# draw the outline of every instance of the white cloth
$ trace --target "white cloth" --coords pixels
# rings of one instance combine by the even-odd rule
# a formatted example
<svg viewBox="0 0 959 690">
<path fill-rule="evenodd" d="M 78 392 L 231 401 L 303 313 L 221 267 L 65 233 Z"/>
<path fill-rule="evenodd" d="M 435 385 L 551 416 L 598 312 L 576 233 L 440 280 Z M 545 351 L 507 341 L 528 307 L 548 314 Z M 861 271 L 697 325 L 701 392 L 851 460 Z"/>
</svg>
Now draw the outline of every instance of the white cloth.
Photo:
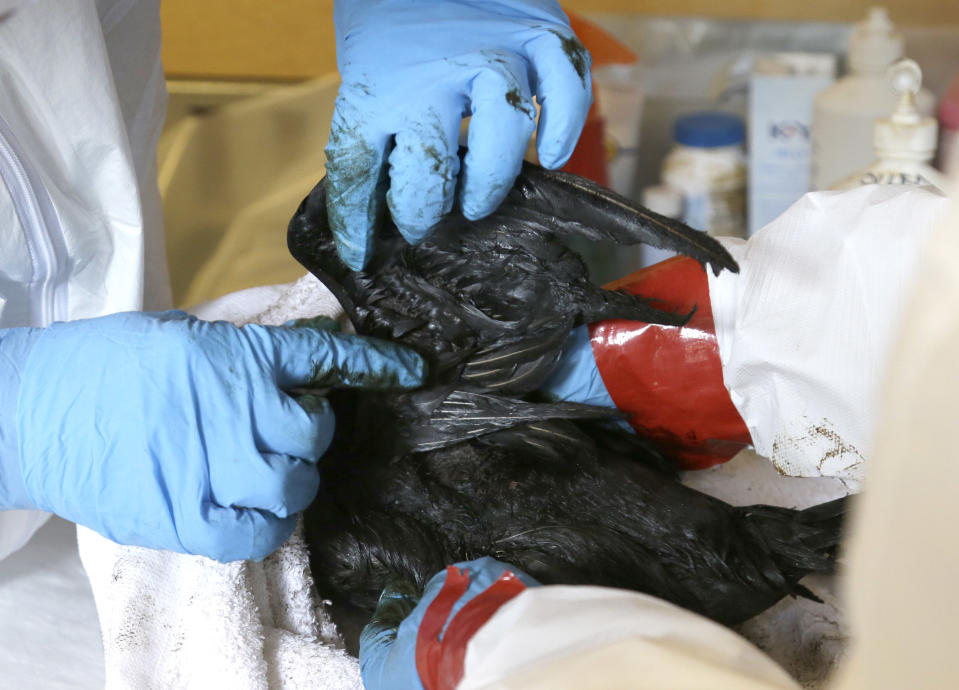
<svg viewBox="0 0 959 690">
<path fill-rule="evenodd" d="M 46 325 L 49 321 L 91 317 L 119 311 L 161 307 L 170 302 L 162 246 L 162 222 L 156 176 L 156 147 L 165 113 L 166 95 L 160 58 L 159 0 L 79 0 L 70 3 L 24 2 L 0 22 L 0 103 L 0 136 L 5 146 L 0 202 L 0 298 L 0 326 Z M 46 272 L 29 250 L 45 243 L 51 253 Z M 144 264 L 149 264 L 154 282 L 144 285 Z M 145 236 L 158 254 L 144 257 Z M 14 175 L 17 164 L 26 177 Z"/>
<path fill-rule="evenodd" d="M 159 194 L 156 179 L 156 147 L 165 114 L 166 92 L 160 57 L 159 0 L 77 0 L 70 2 L 8 2 L 2 7 L 13 10 L 0 21 L 0 260 L 0 327 L 44 326 L 53 321 L 92 317 L 119 311 L 166 308 L 170 303 Z M 45 518 L 0 512 L 0 559 L 21 546 Z"/>
<path fill-rule="evenodd" d="M 457 690 L 558 688 L 610 690 L 643 687 L 662 689 L 713 688 L 799 688 L 791 678 L 765 655 L 726 627 L 662 600 L 636 592 L 588 586 L 550 586 L 527 590 L 503 606 L 469 641 L 464 662 L 464 676 Z M 655 656 L 660 663 L 650 664 L 645 658 Z"/>
<path fill-rule="evenodd" d="M 871 185 L 847 192 L 809 193 L 747 242 L 726 240 L 727 247 L 740 264 L 740 274 L 710 275 L 710 294 L 725 382 L 733 402 L 746 423 L 756 449 L 785 474 L 796 476 L 830 476 L 842 479 L 854 491 L 860 484 L 874 433 L 880 380 L 901 321 L 903 306 L 930 233 L 949 205 L 947 199 L 928 188 Z"/>
<path fill-rule="evenodd" d="M 43 526 L 25 547 L 0 562 L 0 688 L 7 690 L 102 690 L 104 683 L 103 655 L 93 595 L 78 556 L 76 525 L 55 517 Z"/>
<path fill-rule="evenodd" d="M 263 563 L 241 562 L 223 564 L 202 557 L 118 545 L 85 528 L 78 528 L 80 553 L 94 592 L 102 630 L 108 688 L 210 688 L 295 690 L 321 688 L 336 690 L 362 687 L 357 661 L 344 651 L 334 627 L 313 595 L 307 552 L 299 532 Z M 202 305 L 191 311 L 207 320 L 225 319 L 238 324 L 253 322 L 277 326 L 290 319 L 322 315 L 337 317 L 342 313 L 334 297 L 309 274 L 294 284 L 248 289 Z"/>
<path fill-rule="evenodd" d="M 9 511 L 0 511 L 0 561 L 24 546 L 36 532 L 50 518 L 50 514 L 41 511 L 29 510 L 13 510 Z"/>
<path fill-rule="evenodd" d="M 959 416 L 959 360 L 956 355 L 959 338 L 959 199 L 955 201 L 949 223 L 937 229 L 913 289 L 909 291 L 908 307 L 893 355 L 893 364 L 884 380 L 875 448 L 863 494 L 850 528 L 846 595 L 854 640 L 849 659 L 835 683 L 836 690 L 867 690 L 873 688 L 959 688 L 959 629 L 956 625 L 956 613 L 959 609 L 959 541 L 955 538 L 959 517 L 959 475 L 956 471 L 956 441 L 952 431 Z"/>
</svg>

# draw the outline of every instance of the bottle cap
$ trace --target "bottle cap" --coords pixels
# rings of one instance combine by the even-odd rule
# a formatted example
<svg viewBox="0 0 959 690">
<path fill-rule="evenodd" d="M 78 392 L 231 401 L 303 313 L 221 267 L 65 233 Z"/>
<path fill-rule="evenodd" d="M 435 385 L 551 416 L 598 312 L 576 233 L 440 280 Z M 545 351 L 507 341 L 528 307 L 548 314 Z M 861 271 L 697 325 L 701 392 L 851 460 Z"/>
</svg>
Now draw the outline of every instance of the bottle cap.
<svg viewBox="0 0 959 690">
<path fill-rule="evenodd" d="M 922 81 L 922 73 L 917 63 L 907 58 L 897 62 L 888 68 L 887 75 L 894 90 L 900 94 L 900 99 L 895 111 L 890 117 L 878 120 L 874 128 L 874 148 L 878 157 L 906 157 L 926 161 L 931 160 L 935 153 L 938 137 L 938 125 L 934 118 L 921 116 L 917 109 L 915 98 L 921 87 Z"/>
<path fill-rule="evenodd" d="M 892 63 L 904 55 L 904 38 L 891 21 L 885 8 L 881 7 L 871 7 L 866 19 L 854 25 L 850 38 L 849 49 L 849 66 L 853 71 L 880 74 Z"/>
<path fill-rule="evenodd" d="M 742 119 L 732 114 L 720 112 L 702 112 L 678 117 L 674 126 L 674 138 L 677 143 L 686 146 L 708 148 L 730 146 L 743 143 L 745 138 L 745 127 Z"/>
</svg>

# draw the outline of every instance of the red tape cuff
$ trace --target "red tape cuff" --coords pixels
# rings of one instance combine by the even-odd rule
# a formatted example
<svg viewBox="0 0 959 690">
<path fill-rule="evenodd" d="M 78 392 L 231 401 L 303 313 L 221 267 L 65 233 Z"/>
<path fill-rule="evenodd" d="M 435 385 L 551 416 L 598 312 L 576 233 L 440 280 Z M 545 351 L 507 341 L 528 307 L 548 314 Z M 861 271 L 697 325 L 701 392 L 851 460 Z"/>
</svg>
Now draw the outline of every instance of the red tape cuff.
<svg viewBox="0 0 959 690">
<path fill-rule="evenodd" d="M 596 363 L 610 396 L 619 409 L 628 413 L 631 425 L 640 433 L 654 441 L 666 454 L 677 459 L 683 469 L 700 469 L 726 461 L 751 442 L 747 427 L 732 403 L 724 384 L 705 270 L 697 261 L 686 257 L 677 257 L 635 273 L 604 287 L 641 295 L 655 301 L 660 308 L 686 313 L 696 309 L 688 323 L 681 328 L 626 320 L 610 320 L 590 325 L 590 338 Z"/>
<path fill-rule="evenodd" d="M 467 644 L 479 628 L 483 626 L 501 606 L 527 588 L 513 572 L 506 571 L 490 586 L 467 603 L 463 607 L 449 623 L 441 641 L 439 636 L 452 608 L 468 587 L 469 576 L 467 571 L 460 571 L 453 566 L 448 566 L 446 580 L 438 595 L 429 606 L 420 627 L 417 639 L 416 654 L 417 671 L 426 690 L 454 690 L 462 678 Z"/>
</svg>

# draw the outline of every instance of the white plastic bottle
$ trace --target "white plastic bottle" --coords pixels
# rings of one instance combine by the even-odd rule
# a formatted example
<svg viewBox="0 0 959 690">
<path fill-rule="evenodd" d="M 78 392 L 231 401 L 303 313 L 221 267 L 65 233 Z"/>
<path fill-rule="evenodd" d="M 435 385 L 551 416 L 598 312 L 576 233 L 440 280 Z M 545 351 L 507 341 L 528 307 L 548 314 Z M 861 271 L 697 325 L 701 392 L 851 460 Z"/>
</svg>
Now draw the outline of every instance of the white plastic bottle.
<svg viewBox="0 0 959 690">
<path fill-rule="evenodd" d="M 664 183 L 681 192 L 683 197 L 683 221 L 694 228 L 715 235 L 745 236 L 745 194 L 747 178 L 747 165 L 744 151 L 745 129 L 742 119 L 732 114 L 719 112 L 703 112 L 678 117 L 674 127 L 675 146 L 663 161 L 661 177 Z"/>
<path fill-rule="evenodd" d="M 889 70 L 889 78 L 895 91 L 900 94 L 898 106 L 892 116 L 876 121 L 874 128 L 874 163 L 834 184 L 832 189 L 849 189 L 868 184 L 932 185 L 945 192 L 950 185 L 945 176 L 931 166 L 938 141 L 938 124 L 934 117 L 923 117 L 917 110 L 915 98 L 921 87 L 922 75 L 920 68 L 914 61 L 906 59 L 894 64 Z"/>
<path fill-rule="evenodd" d="M 682 192 L 666 184 L 659 184 L 646 187 L 642 190 L 640 203 L 651 211 L 670 218 L 679 219 L 683 217 L 683 196 Z M 653 265 L 676 255 L 675 251 L 644 245 L 638 245 L 640 249 L 640 262 L 643 267 Z"/>
<path fill-rule="evenodd" d="M 749 153 L 748 215 L 750 235 L 774 220 L 811 188 L 811 173 L 813 104 L 817 94 L 835 82 L 836 58 L 833 54 L 801 53 L 772 53 L 756 58 L 750 78 L 748 125 L 749 139 L 747 148 Z"/>
<path fill-rule="evenodd" d="M 873 125 L 877 119 L 888 116 L 896 107 L 897 95 L 890 87 L 886 75 L 887 68 L 904 55 L 904 41 L 902 35 L 891 22 L 884 7 L 872 7 L 865 20 L 855 25 L 850 38 L 848 61 L 849 73 L 815 98 L 812 137 L 812 180 L 814 189 L 827 189 L 850 174 L 869 165 L 873 159 Z M 918 110 L 923 116 L 933 113 L 935 99 L 928 90 L 921 90 L 916 97 Z"/>
</svg>

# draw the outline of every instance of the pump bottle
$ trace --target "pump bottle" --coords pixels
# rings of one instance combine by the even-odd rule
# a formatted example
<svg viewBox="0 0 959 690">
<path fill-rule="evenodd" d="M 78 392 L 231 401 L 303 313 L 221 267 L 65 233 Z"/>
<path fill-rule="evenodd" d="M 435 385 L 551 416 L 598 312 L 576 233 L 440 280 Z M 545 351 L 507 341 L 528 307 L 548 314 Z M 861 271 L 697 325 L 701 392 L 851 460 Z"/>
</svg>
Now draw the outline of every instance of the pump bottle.
<svg viewBox="0 0 959 690">
<path fill-rule="evenodd" d="M 904 38 L 889 18 L 885 8 L 872 7 L 865 20 L 855 25 L 850 38 L 848 61 L 849 73 L 830 87 L 821 92 L 815 99 L 812 134 L 812 180 L 814 189 L 827 189 L 850 174 L 867 166 L 873 161 L 873 126 L 877 119 L 888 116 L 896 107 L 897 95 L 890 87 L 886 75 L 887 68 L 904 55 Z M 916 96 L 917 108 L 922 116 L 932 114 L 935 105 L 934 98 L 928 90 L 921 90 Z"/>
<path fill-rule="evenodd" d="M 849 189 L 868 184 L 932 185 L 945 192 L 949 185 L 947 178 L 931 166 L 935 154 L 938 138 L 938 124 L 934 117 L 922 117 L 916 106 L 916 94 L 920 91 L 922 76 L 919 66 L 912 60 L 904 59 L 890 67 L 888 77 L 894 90 L 899 94 L 899 102 L 894 113 L 889 117 L 878 120 L 874 127 L 874 163 L 834 184 L 832 189 Z"/>
</svg>

